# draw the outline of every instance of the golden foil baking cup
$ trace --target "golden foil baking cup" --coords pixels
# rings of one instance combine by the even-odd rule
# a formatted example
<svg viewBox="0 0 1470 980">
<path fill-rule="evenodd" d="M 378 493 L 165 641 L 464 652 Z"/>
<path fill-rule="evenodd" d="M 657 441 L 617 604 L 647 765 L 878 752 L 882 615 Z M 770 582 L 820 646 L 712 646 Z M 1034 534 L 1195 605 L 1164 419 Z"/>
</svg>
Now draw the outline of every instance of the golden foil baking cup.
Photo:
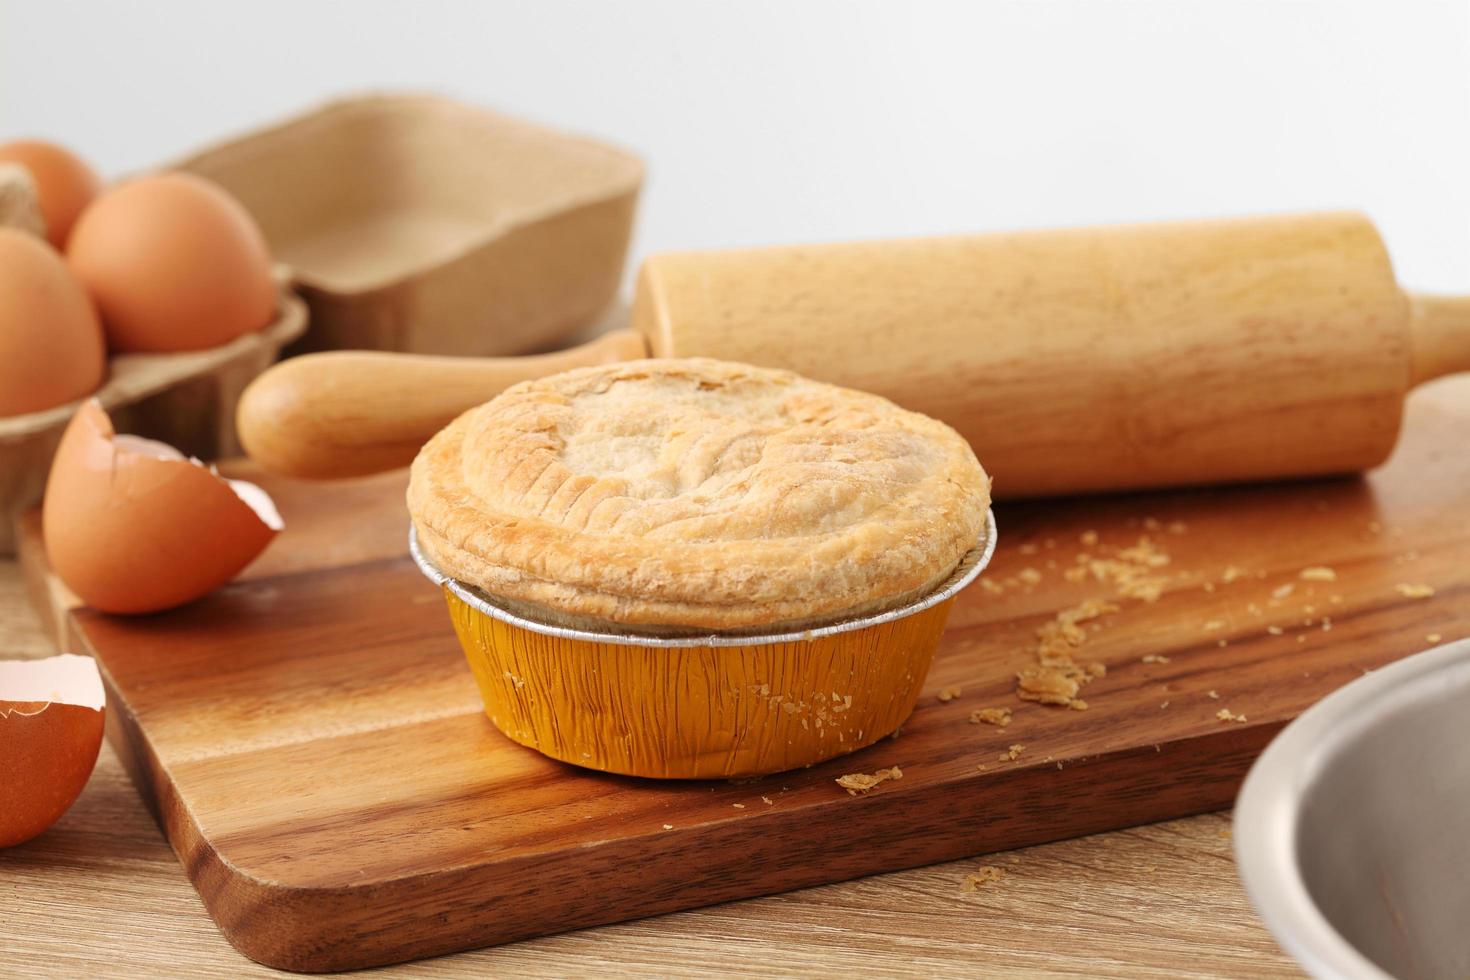
<svg viewBox="0 0 1470 980">
<path fill-rule="evenodd" d="M 946 581 L 924 597 L 898 609 L 807 630 L 777 634 L 667 637 L 593 632 L 542 624 L 503 609 L 488 595 L 444 575 L 422 553 L 411 530 L 410 550 L 421 571 L 443 589 L 453 624 L 478 685 L 489 719 L 509 738 L 558 760 L 602 771 L 654 778 L 716 778 L 760 775 L 805 766 L 860 749 L 892 733 L 911 714 L 957 593 L 981 574 L 996 548 L 996 524 L 991 512 L 983 536 Z"/>
</svg>

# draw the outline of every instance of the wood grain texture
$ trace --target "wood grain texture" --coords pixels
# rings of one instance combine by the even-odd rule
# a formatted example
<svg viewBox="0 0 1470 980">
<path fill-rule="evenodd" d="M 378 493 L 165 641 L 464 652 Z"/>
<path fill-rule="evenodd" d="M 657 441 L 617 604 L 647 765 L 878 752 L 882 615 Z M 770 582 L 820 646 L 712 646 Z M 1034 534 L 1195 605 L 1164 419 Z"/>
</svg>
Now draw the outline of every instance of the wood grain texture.
<svg viewBox="0 0 1470 980">
<path fill-rule="evenodd" d="M 585 976 L 723 977 L 738 972 L 790 977 L 869 976 L 896 977 L 1300 977 L 1254 917 L 1236 880 L 1230 850 L 1228 815 L 1207 815 L 970 860 L 966 860 L 420 961 L 384 969 L 389 976 L 423 978 Z M 94 778 L 82 797 L 55 828 L 33 841 L 0 854 L 0 948 L 6 951 L 0 975 L 264 978 L 281 974 L 243 959 L 220 935 L 110 748 L 105 746 Z M 9 656 L 46 656 L 55 651 L 27 606 L 18 566 L 0 560 L 0 646 Z M 1005 868 L 1005 879 L 974 894 L 963 891 L 965 878 L 983 864 Z"/>
<path fill-rule="evenodd" d="M 1452 297 L 1409 297 L 1398 286 L 1378 232 L 1362 214 L 1331 213 L 656 255 L 645 261 L 630 319 L 656 357 L 704 356 L 790 369 L 816 379 L 870 391 L 947 422 L 970 441 L 1004 498 L 1346 473 L 1381 464 L 1395 442 L 1405 393 L 1413 384 L 1470 367 L 1470 302 Z M 252 456 L 280 472 L 321 476 L 357 474 L 389 464 L 405 465 L 444 420 L 540 369 L 598 363 L 609 350 L 585 345 L 544 361 L 363 359 L 351 354 L 282 365 L 261 378 L 238 420 Z"/>
<path fill-rule="evenodd" d="M 1470 423 L 1470 378 L 1436 383 L 1413 399 L 1406 438 L 1392 463 L 1365 479 L 1012 506 L 1000 512 L 1003 546 L 988 577 L 1013 584 L 998 596 L 972 588 L 959 605 L 918 709 L 900 737 L 838 762 L 749 785 L 652 783 L 577 771 L 510 745 L 483 720 L 437 595 L 401 557 L 375 557 L 339 568 L 260 576 L 172 614 L 126 621 L 81 611 L 73 620 L 82 641 L 102 662 L 112 697 L 110 739 L 157 810 L 172 842 L 221 927 L 247 955 L 304 970 L 400 959 L 1043 841 L 1225 806 L 1253 756 L 1287 718 L 1362 671 L 1426 647 L 1431 632 L 1449 639 L 1469 633 L 1470 459 L 1457 449 Z M 1015 701 L 1013 675 L 1031 659 L 1035 628 L 1059 608 L 1100 592 L 1100 584 L 1067 582 L 1060 572 L 1083 547 L 1097 554 L 1130 543 L 1157 522 L 1153 535 L 1173 554 L 1170 587 L 1156 604 L 1132 602 L 1100 621 L 1086 649 L 1110 669 L 1087 689 L 1090 711 L 1066 711 Z M 290 554 L 290 530 L 319 508 L 354 523 L 328 487 L 281 508 L 289 524 L 277 547 Z M 854 800 L 832 784 L 837 774 L 901 765 L 905 777 Z M 1006 730 L 967 723 L 973 707 L 1010 705 L 1015 719 Z M 1335 568 L 1334 583 L 1299 578 L 1307 566 Z M 1432 598 L 1405 598 L 1398 584 L 1433 585 Z M 1027 747 L 1014 762 L 996 757 L 1017 742 Z M 1218 720 L 1221 707 L 1248 717 L 1244 724 Z M 391 550 L 392 520 L 383 520 L 381 551 Z M 933 695 L 953 685 L 963 694 L 943 704 Z M 1246 573 L 1226 585 L 1229 565 Z"/>
</svg>

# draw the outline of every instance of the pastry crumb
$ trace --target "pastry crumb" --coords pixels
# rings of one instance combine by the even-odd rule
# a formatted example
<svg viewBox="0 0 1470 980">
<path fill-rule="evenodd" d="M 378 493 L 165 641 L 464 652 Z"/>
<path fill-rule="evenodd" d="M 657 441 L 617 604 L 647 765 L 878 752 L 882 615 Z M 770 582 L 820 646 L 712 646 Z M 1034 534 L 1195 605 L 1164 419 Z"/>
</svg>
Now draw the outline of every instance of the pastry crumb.
<svg viewBox="0 0 1470 980">
<path fill-rule="evenodd" d="M 1242 714 L 1236 714 L 1227 708 L 1221 708 L 1216 714 L 1216 718 L 1222 721 L 1243 723 L 1247 721 L 1247 717 Z"/>
<path fill-rule="evenodd" d="M 1273 636 L 1278 636 L 1283 635 L 1284 631 L 1282 627 L 1273 625 L 1266 627 L 1266 631 Z"/>
<path fill-rule="evenodd" d="M 738 803 L 732 803 L 732 807 L 739 809 L 745 809 L 745 804 L 736 802 Z"/>
<path fill-rule="evenodd" d="M 1277 599 L 1282 599 L 1290 596 L 1295 591 L 1295 585 L 1292 583 L 1287 583 L 1274 589 L 1271 594 L 1272 598 Z"/>
<path fill-rule="evenodd" d="M 1247 573 L 1242 569 L 1234 565 L 1225 567 L 1221 577 L 1224 584 L 1229 584 L 1244 576 Z"/>
<path fill-rule="evenodd" d="M 1025 749 L 1025 745 L 1017 743 L 1009 746 L 1007 750 L 999 754 L 999 761 L 1015 761 Z"/>
<path fill-rule="evenodd" d="M 957 685 L 949 685 L 940 689 L 937 693 L 937 699 L 941 702 L 946 702 L 959 698 L 963 690 Z"/>
<path fill-rule="evenodd" d="M 1219 700 L 1220 696 L 1218 692 L 1212 689 L 1208 693 L 1208 697 L 1213 700 Z"/>
<path fill-rule="evenodd" d="M 1171 662 L 1168 656 L 1160 654 L 1146 654 L 1141 658 L 1141 662 L 1147 664 L 1167 664 Z"/>
<path fill-rule="evenodd" d="M 1437 644 L 1442 640 L 1442 635 L 1438 633 L 1430 633 L 1425 636 L 1426 643 Z"/>
<path fill-rule="evenodd" d="M 1012 722 L 1012 712 L 1010 708 L 1002 707 L 993 707 L 973 710 L 968 718 L 971 724 L 988 724 L 1000 727 L 1007 727 Z"/>
<path fill-rule="evenodd" d="M 1395 587 L 1399 594 L 1405 598 L 1418 599 L 1432 597 L 1435 593 L 1435 588 L 1427 584 L 1418 584 L 1400 583 Z"/>
<path fill-rule="evenodd" d="M 1160 709 L 1167 709 L 1171 702 L 1167 700 L 1160 704 Z"/>
<path fill-rule="evenodd" d="M 852 796 L 867 793 L 885 781 L 901 779 L 903 774 L 898 765 L 884 769 L 880 769 L 871 774 L 859 773 L 847 774 L 837 778 L 835 782 Z"/>
<path fill-rule="evenodd" d="M 1226 624 L 1223 620 L 1212 619 L 1204 623 L 1202 628 L 1206 632 L 1215 632 L 1225 628 Z"/>
<path fill-rule="evenodd" d="M 774 805 L 773 800 L 766 796 L 762 795 L 761 800 L 767 805 Z"/>
<path fill-rule="evenodd" d="M 1299 573 L 1299 578 L 1303 580 L 1332 582 L 1337 580 L 1337 574 L 1333 568 L 1325 566 L 1311 566 L 1302 569 Z"/>
<path fill-rule="evenodd" d="M 966 875 L 961 888 L 962 892 L 973 893 L 988 885 L 998 882 L 1005 876 L 1005 870 L 999 867 L 991 866 L 981 866 L 976 873 Z"/>
<path fill-rule="evenodd" d="M 1079 536 L 1079 540 L 1082 545 L 1088 547 L 1095 547 L 1099 542 L 1099 535 L 1097 531 L 1090 529 L 1082 532 Z"/>
<path fill-rule="evenodd" d="M 1033 567 L 1028 566 L 1020 571 L 1017 576 L 1020 581 L 1028 585 L 1034 585 L 1040 583 L 1043 577 L 1040 571 Z"/>
<path fill-rule="evenodd" d="M 1076 699 L 1081 688 L 1091 680 L 1106 673 L 1106 667 L 1099 663 L 1079 664 L 1071 654 L 1086 642 L 1086 632 L 1078 625 L 1117 610 L 1117 606 L 1104 600 L 1089 599 L 1073 607 L 1059 611 L 1053 620 L 1043 625 L 1037 632 L 1038 641 L 1036 650 L 1037 664 L 1018 673 L 1017 693 L 1020 698 L 1048 705 L 1066 706 Z"/>
<path fill-rule="evenodd" d="M 1089 706 L 1085 700 L 1079 699 L 1073 699 L 1068 706 L 1073 710 L 1088 710 Z"/>
<path fill-rule="evenodd" d="M 672 824 L 666 823 L 662 825 L 662 829 L 667 830 L 665 831 L 674 829 Z"/>
</svg>

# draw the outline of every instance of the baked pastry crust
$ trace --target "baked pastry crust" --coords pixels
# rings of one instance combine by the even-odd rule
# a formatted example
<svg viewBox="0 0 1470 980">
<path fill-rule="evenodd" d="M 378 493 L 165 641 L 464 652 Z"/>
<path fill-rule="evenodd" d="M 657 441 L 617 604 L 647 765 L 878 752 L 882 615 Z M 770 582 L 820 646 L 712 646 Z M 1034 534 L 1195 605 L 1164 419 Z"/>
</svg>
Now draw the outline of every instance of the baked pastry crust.
<svg viewBox="0 0 1470 980">
<path fill-rule="evenodd" d="M 873 395 L 816 382 L 788 372 L 700 358 L 642 360 L 581 369 L 517 385 L 458 418 L 426 444 L 412 466 L 408 503 L 423 553 L 442 571 L 522 615 L 544 622 L 612 632 L 684 633 L 769 631 L 811 627 L 903 605 L 945 580 L 981 536 L 990 499 L 989 480 L 966 442 L 949 426 Z"/>
</svg>

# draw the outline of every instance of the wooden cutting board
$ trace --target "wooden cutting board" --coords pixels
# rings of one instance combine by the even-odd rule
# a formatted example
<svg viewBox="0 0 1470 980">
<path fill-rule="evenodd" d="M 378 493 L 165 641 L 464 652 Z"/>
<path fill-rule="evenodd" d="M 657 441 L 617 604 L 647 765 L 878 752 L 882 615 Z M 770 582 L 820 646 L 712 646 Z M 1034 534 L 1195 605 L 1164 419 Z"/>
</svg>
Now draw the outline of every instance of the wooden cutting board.
<svg viewBox="0 0 1470 980">
<path fill-rule="evenodd" d="M 1251 760 L 1287 719 L 1363 672 L 1470 630 L 1470 377 L 1432 384 L 1411 399 L 1403 442 L 1391 463 L 1367 478 L 1014 505 L 1000 509 L 1001 545 L 986 581 L 962 595 L 918 708 L 899 736 L 845 759 L 755 782 L 661 783 L 576 770 L 508 742 L 486 721 L 439 596 L 406 558 L 402 473 L 337 485 L 274 481 L 241 464 L 227 468 L 269 486 L 288 529 L 242 581 L 175 613 L 127 619 L 77 609 L 68 615 L 72 646 L 99 658 L 109 690 L 108 733 L 222 931 L 246 955 L 279 968 L 314 971 L 370 966 L 1228 807 Z M 1113 595 L 1112 584 L 1065 570 L 1135 544 L 1142 534 L 1171 558 L 1158 601 L 1118 600 L 1119 610 L 1095 620 L 1079 657 L 1107 664 L 1079 712 L 1017 700 L 1015 673 L 1034 661 L 1036 629 L 1075 602 Z M 34 593 L 45 610 L 71 601 L 46 570 L 35 521 L 21 535 Z M 854 798 L 834 784 L 836 776 L 898 766 L 903 777 Z M 1010 707 L 1009 727 L 970 723 L 972 710 Z"/>
</svg>

